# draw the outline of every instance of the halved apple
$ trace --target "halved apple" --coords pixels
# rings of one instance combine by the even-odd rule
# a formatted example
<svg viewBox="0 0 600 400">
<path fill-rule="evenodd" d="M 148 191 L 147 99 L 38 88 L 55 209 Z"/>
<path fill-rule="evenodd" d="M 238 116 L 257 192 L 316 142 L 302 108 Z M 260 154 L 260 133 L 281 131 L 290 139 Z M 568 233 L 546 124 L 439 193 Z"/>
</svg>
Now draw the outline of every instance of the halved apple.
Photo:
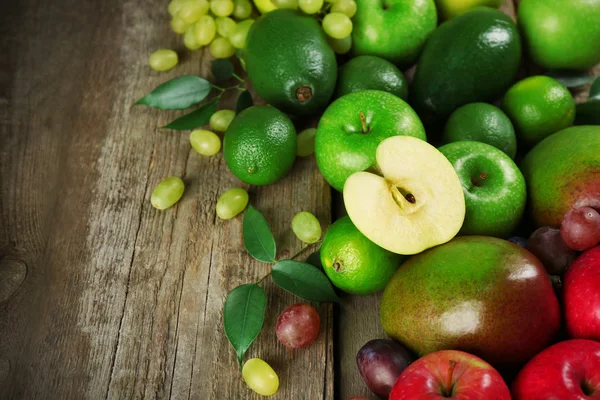
<svg viewBox="0 0 600 400">
<path fill-rule="evenodd" d="M 378 245 L 392 252 L 405 255 L 416 254 L 431 247 L 447 242 L 459 232 L 465 216 L 465 201 L 460 181 L 453 167 L 443 154 L 423 140 L 407 136 L 393 136 L 381 142 L 376 151 L 376 163 L 371 172 L 358 172 L 351 175 L 345 183 L 343 191 L 344 203 L 349 216 L 354 224 L 365 236 Z"/>
</svg>

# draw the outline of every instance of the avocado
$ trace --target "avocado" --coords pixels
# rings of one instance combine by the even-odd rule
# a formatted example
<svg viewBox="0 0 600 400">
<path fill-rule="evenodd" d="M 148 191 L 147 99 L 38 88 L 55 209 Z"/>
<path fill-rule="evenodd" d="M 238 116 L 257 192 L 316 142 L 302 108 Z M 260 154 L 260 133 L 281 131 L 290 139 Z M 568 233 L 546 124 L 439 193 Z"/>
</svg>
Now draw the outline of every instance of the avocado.
<svg viewBox="0 0 600 400">
<path fill-rule="evenodd" d="M 548 69 L 586 69 L 590 68 L 600 61 L 600 1 L 594 0 L 522 0 L 518 9 L 518 22 L 530 57 L 537 64 Z"/>
<path fill-rule="evenodd" d="M 459 107 L 468 103 L 493 100 L 507 90 L 514 80 L 519 67 L 521 55 L 521 43 L 516 26 L 506 14 L 488 7 L 478 7 L 441 24 L 430 37 L 426 44 L 416 70 L 412 92 L 412 104 L 425 124 L 439 123 Z"/>
<path fill-rule="evenodd" d="M 313 16 L 304 16 L 293 10 L 287 9 L 279 9 L 263 15 L 253 24 L 248 33 L 244 55 L 247 73 L 257 92 L 265 101 L 284 112 L 297 115 L 306 115 L 315 113 L 327 105 L 334 91 L 337 77 L 337 64 L 335 54 L 330 46 L 320 25 Z"/>
</svg>

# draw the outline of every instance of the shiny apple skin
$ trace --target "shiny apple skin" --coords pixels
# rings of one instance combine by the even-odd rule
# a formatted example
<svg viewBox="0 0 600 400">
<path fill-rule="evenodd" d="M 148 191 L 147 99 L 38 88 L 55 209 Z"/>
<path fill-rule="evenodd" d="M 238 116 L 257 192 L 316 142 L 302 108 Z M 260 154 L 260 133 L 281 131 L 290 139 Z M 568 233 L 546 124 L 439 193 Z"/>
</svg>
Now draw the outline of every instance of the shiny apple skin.
<svg viewBox="0 0 600 400">
<path fill-rule="evenodd" d="M 512 385 L 513 400 L 600 400 L 600 343 L 595 341 L 580 339 L 574 339 L 558 343 L 548 348 L 536 356 L 520 371 Z M 583 384 L 586 388 L 586 393 L 582 388 Z"/>
<path fill-rule="evenodd" d="M 391 392 L 389 400 L 419 400 L 442 399 L 471 400 L 510 400 L 511 396 L 508 388 L 501 376 L 490 364 L 475 356 L 461 351 L 449 350 L 444 350 L 428 355 L 412 363 L 399 377 Z M 450 371 L 450 361 L 457 363 L 452 371 L 450 396 L 446 391 L 447 381 Z"/>
<path fill-rule="evenodd" d="M 600 246 L 597 246 L 587 251 L 577 258 L 573 264 L 568 268 L 564 278 L 563 287 L 563 295 L 566 324 L 568 333 L 571 338 L 589 339 L 593 340 L 600 341 Z"/>
</svg>

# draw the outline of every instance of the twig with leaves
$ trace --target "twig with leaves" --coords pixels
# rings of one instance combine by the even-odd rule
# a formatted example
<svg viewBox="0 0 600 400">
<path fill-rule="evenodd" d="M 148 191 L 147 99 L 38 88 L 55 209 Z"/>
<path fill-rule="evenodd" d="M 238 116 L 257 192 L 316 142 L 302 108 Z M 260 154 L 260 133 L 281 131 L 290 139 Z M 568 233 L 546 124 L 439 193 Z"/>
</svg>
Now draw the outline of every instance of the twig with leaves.
<svg viewBox="0 0 600 400">
<path fill-rule="evenodd" d="M 223 82 L 233 78 L 239 81 L 239 84 L 229 87 L 218 86 L 201 77 L 190 75 L 180 76 L 163 83 L 135 103 L 135 105 L 144 105 L 163 110 L 182 110 L 203 102 L 213 90 L 219 92 L 206 103 L 195 110 L 176 119 L 161 128 L 177 130 L 192 130 L 208 123 L 211 117 L 217 110 L 218 103 L 225 92 L 232 90 L 240 91 L 236 104 L 236 114 L 253 105 L 253 100 L 251 95 L 244 86 L 246 82 L 234 72 L 234 67 L 230 60 L 218 59 L 211 64 L 211 71 L 217 82 Z"/>
<path fill-rule="evenodd" d="M 320 302 L 340 302 L 338 297 L 325 273 L 313 264 L 318 258 L 318 252 L 312 254 L 305 263 L 293 259 L 303 251 L 293 255 L 292 259 L 276 260 L 276 245 L 273 235 L 265 218 L 258 210 L 249 205 L 245 213 L 243 221 L 243 234 L 244 244 L 249 254 L 257 260 L 266 263 L 274 263 L 269 273 L 255 283 L 242 285 L 235 288 L 228 294 L 224 307 L 224 324 L 225 332 L 236 353 L 240 367 L 244 356 L 248 348 L 254 341 L 262 329 L 266 307 L 266 295 L 264 291 L 259 285 L 270 275 L 278 286 L 304 300 Z"/>
</svg>

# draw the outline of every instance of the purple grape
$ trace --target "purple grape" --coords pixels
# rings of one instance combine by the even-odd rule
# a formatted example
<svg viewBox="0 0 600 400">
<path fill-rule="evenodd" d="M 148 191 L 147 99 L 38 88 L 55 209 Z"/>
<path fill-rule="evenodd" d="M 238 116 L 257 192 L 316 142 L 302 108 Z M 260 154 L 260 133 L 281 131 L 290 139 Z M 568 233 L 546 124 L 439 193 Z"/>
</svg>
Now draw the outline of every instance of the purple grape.
<svg viewBox="0 0 600 400">
<path fill-rule="evenodd" d="M 373 393 L 381 398 L 387 399 L 395 382 L 399 376 L 404 370 L 413 360 L 411 354 L 400 344 L 391 340 L 377 339 L 368 342 L 359 350 L 356 360 L 361 377 L 368 387 Z"/>
<path fill-rule="evenodd" d="M 561 236 L 565 243 L 572 249 L 580 251 L 584 251 L 590 249 L 600 242 L 600 213 L 592 207 L 580 207 L 572 209 L 564 216 L 561 227 Z"/>
<path fill-rule="evenodd" d="M 567 246 L 562 239 L 560 230 L 550 227 L 542 227 L 533 232 L 528 241 L 527 245 L 527 249 L 537 256 L 545 267 L 548 273 L 552 275 L 562 275 L 566 269 L 577 257 L 578 253 Z"/>
</svg>

